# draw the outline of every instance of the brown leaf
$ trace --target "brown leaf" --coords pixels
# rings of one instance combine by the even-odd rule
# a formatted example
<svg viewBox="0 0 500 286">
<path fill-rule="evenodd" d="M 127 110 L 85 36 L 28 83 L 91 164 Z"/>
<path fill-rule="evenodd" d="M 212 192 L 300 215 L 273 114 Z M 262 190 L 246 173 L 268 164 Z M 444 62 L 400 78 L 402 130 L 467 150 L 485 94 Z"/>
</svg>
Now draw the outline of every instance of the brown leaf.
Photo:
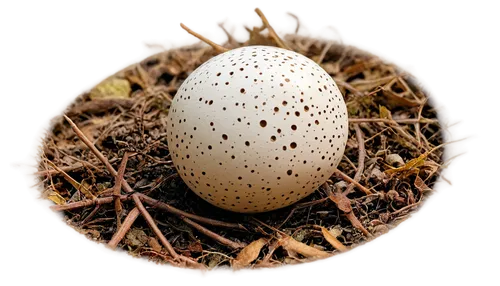
<svg viewBox="0 0 500 286">
<path fill-rule="evenodd" d="M 412 101 L 399 95 L 393 91 L 386 88 L 381 89 L 386 100 L 388 105 L 392 106 L 393 107 L 416 107 L 420 105 L 420 103 Z"/>
<path fill-rule="evenodd" d="M 324 237 L 333 247 L 341 252 L 348 250 L 346 246 L 345 246 L 334 236 L 325 228 L 321 226 L 321 230 Z"/>
<path fill-rule="evenodd" d="M 155 251 L 157 252 L 161 252 L 162 248 L 162 247 L 158 241 L 155 237 L 149 237 L 148 241 L 148 245 Z"/>
<path fill-rule="evenodd" d="M 432 189 L 428 187 L 422 179 L 418 176 L 416 176 L 414 183 L 415 187 L 422 193 L 429 192 L 427 191 L 432 191 Z"/>
<path fill-rule="evenodd" d="M 235 269 L 240 269 L 247 266 L 257 258 L 263 246 L 267 244 L 267 240 L 263 238 L 258 239 L 252 242 L 240 251 L 236 258 L 232 263 L 232 267 Z"/>
<path fill-rule="evenodd" d="M 187 249 L 191 252 L 195 252 L 200 253 L 203 251 L 203 248 L 200 242 L 198 241 L 196 241 L 188 245 Z"/>
</svg>

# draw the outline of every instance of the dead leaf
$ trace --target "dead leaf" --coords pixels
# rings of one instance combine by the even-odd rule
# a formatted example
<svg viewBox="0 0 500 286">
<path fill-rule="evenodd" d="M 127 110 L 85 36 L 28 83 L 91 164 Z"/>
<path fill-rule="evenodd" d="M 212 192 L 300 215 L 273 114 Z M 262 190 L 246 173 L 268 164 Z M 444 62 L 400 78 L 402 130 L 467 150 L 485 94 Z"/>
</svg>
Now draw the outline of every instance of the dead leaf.
<svg viewBox="0 0 500 286">
<path fill-rule="evenodd" d="M 187 249 L 191 252 L 195 252 L 200 253 L 203 251 L 203 248 L 200 242 L 198 241 L 196 241 L 188 245 Z"/>
<path fill-rule="evenodd" d="M 112 77 L 105 80 L 99 84 L 90 91 L 90 98 L 93 100 L 105 99 L 114 98 L 129 98 L 131 93 L 131 87 L 128 80 Z"/>
<path fill-rule="evenodd" d="M 162 247 L 158 241 L 155 237 L 149 237 L 148 241 L 148 245 L 155 251 L 157 252 L 161 252 L 162 248 Z"/>
<path fill-rule="evenodd" d="M 323 227 L 321 227 L 321 230 L 324 237 L 333 247 L 341 252 L 348 250 L 346 246 L 345 246 L 333 235 L 327 229 Z"/>
<path fill-rule="evenodd" d="M 58 193 L 54 191 L 50 191 L 47 196 L 47 198 L 55 203 L 55 204 L 60 205 L 64 205 L 66 202 L 66 200 Z"/>
<path fill-rule="evenodd" d="M 149 240 L 149 238 L 146 233 L 143 230 L 135 228 L 130 230 L 129 230 L 126 235 L 126 244 L 136 247 L 141 247 L 145 245 Z"/>
<path fill-rule="evenodd" d="M 412 101 L 399 95 L 393 91 L 389 89 L 383 87 L 381 89 L 384 96 L 387 104 L 393 107 L 416 107 L 420 105 L 420 103 Z"/>
<path fill-rule="evenodd" d="M 263 246 L 267 244 L 267 240 L 263 238 L 258 239 L 252 242 L 240 251 L 236 258 L 232 263 L 232 267 L 236 269 L 240 269 L 247 266 L 257 258 Z"/>
<path fill-rule="evenodd" d="M 379 108 L 379 112 L 380 118 L 384 119 L 388 119 L 392 120 L 392 116 L 391 111 L 384 106 L 380 105 Z"/>
<path fill-rule="evenodd" d="M 422 179 L 418 176 L 416 176 L 414 183 L 415 187 L 422 193 L 428 192 L 433 190 L 432 189 L 428 187 Z"/>
</svg>

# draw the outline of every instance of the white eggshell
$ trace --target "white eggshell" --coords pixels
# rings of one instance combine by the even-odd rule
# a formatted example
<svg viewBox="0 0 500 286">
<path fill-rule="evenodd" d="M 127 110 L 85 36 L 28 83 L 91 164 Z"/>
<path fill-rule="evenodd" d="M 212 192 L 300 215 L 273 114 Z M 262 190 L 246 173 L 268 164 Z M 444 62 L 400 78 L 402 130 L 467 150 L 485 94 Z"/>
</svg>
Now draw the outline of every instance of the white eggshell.
<svg viewBox="0 0 500 286">
<path fill-rule="evenodd" d="M 178 91 L 170 108 L 168 142 L 172 159 L 180 175 L 191 190 L 211 204 L 230 211 L 250 213 L 269 211 L 287 206 L 309 195 L 331 176 L 343 155 L 348 133 L 348 120 L 346 108 L 343 98 L 333 79 L 315 62 L 297 53 L 279 48 L 263 46 L 250 46 L 235 49 L 217 56 L 204 63 L 187 78 Z"/>
</svg>

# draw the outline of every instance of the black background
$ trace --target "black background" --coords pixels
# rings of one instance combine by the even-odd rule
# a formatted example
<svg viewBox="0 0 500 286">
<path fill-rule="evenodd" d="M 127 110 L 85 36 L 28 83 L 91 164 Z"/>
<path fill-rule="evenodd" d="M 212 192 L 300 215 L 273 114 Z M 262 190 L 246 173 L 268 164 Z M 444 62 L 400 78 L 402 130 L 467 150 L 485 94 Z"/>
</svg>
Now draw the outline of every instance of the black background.
<svg viewBox="0 0 500 286">
<path fill-rule="evenodd" d="M 108 16 L 114 20 L 92 23 L 92 15 L 77 17 L 63 16 L 57 23 L 47 22 L 34 27 L 35 40 L 28 45 L 32 50 L 31 67 L 35 69 L 32 79 L 39 80 L 43 91 L 30 95 L 29 105 L 22 96 L 12 98 L 21 108 L 24 120 L 19 119 L 15 124 L 9 124 L 6 131 L 16 135 L 17 143 L 12 149 L 9 159 L 21 159 L 23 155 L 23 144 L 31 144 L 31 120 L 40 119 L 40 112 L 46 111 L 48 105 L 56 102 L 56 96 L 69 96 L 72 88 L 80 86 L 79 80 L 94 79 L 96 71 L 111 71 L 111 64 L 119 63 L 119 57 L 135 55 L 135 42 L 139 39 L 145 39 L 154 31 L 172 32 L 175 28 L 175 15 L 194 15 L 193 23 L 205 23 L 208 15 L 247 15 L 246 2 L 241 0 L 241 5 L 226 6 L 207 4 L 198 11 L 192 9 L 171 7 L 147 19 L 124 23 L 117 19 L 128 15 Z M 479 49 L 470 45 L 458 45 L 464 34 L 473 33 L 472 28 L 461 24 L 461 16 L 449 12 L 445 21 L 440 15 L 446 12 L 415 5 L 409 8 L 387 5 L 377 12 L 373 10 L 367 13 L 332 5 L 331 9 L 294 2 L 274 3 L 267 0 L 265 7 L 306 7 L 305 14 L 313 17 L 313 23 L 344 23 L 345 31 L 352 32 L 354 39 L 376 40 L 379 47 L 392 48 L 394 55 L 409 56 L 410 63 L 417 64 L 418 70 L 425 73 L 425 78 L 433 81 L 433 86 L 441 89 L 441 94 L 449 97 L 449 102 L 457 105 L 455 110 L 465 112 L 466 127 L 479 128 L 477 112 L 481 107 L 479 102 L 470 98 L 481 90 L 471 89 L 464 78 L 471 80 L 475 74 L 468 74 L 468 61 L 464 61 L 464 50 Z M 346 278 L 352 282 L 392 282 L 407 283 L 419 278 L 428 279 L 433 276 L 469 276 L 471 272 L 470 263 L 477 259 L 465 246 L 471 229 L 465 227 L 471 214 L 464 213 L 470 192 L 479 187 L 474 172 L 479 170 L 481 151 L 480 145 L 473 145 L 474 160 L 465 162 L 465 169 L 458 169 L 458 193 L 442 194 L 440 208 L 432 210 L 432 216 L 418 219 L 419 224 L 409 226 L 410 233 L 399 233 L 393 241 L 385 241 L 384 249 L 370 249 L 366 257 L 347 257 L 342 265 L 313 266 L 313 272 L 300 274 L 265 273 L 264 278 L 278 280 L 302 276 L 307 279 L 326 275 L 328 283 L 336 284 Z M 92 276 L 115 274 L 128 276 L 144 272 L 142 265 L 120 265 L 118 257 L 96 257 L 96 249 L 80 249 L 80 242 L 71 240 L 71 233 L 55 233 L 55 226 L 47 223 L 47 217 L 39 217 L 39 209 L 31 209 L 31 202 L 22 199 L 22 185 L 16 185 L 15 191 L 21 219 L 16 224 L 21 240 L 15 244 L 21 246 L 13 253 L 18 266 L 28 264 L 55 280 L 66 280 L 58 274 L 83 276 L 92 284 Z M 182 279 L 183 274 L 169 274 L 164 283 L 170 283 L 176 279 Z M 51 82 L 51 92 L 44 89 Z M 10 177 L 9 182 L 14 184 L 14 178 Z"/>
</svg>

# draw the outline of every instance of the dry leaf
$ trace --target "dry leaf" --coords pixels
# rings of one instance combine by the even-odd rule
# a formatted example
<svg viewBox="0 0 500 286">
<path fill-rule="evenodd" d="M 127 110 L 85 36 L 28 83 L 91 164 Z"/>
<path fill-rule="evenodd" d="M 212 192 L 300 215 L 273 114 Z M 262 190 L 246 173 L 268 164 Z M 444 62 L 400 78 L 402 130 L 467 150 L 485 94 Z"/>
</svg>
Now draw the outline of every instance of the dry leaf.
<svg viewBox="0 0 500 286">
<path fill-rule="evenodd" d="M 383 95 L 384 95 L 388 105 L 389 105 L 393 107 L 416 107 L 420 105 L 419 103 L 410 100 L 399 95 L 391 90 L 390 90 L 386 88 L 382 88 Z"/>
<path fill-rule="evenodd" d="M 345 246 L 334 236 L 325 228 L 321 226 L 321 230 L 324 237 L 334 248 L 342 252 L 348 250 L 346 246 Z"/>
<path fill-rule="evenodd" d="M 236 258 L 232 263 L 232 267 L 235 269 L 239 269 L 247 266 L 257 258 L 262 248 L 267 242 L 267 240 L 263 238 L 258 239 L 252 242 L 240 251 Z"/>
<path fill-rule="evenodd" d="M 380 118 L 384 119 L 388 119 L 392 120 L 392 115 L 390 110 L 389 110 L 384 106 L 380 105 L 379 108 L 379 112 Z"/>
<path fill-rule="evenodd" d="M 155 251 L 157 252 L 161 252 L 162 247 L 158 241 L 155 237 L 149 237 L 148 241 L 148 245 Z"/>
<path fill-rule="evenodd" d="M 60 205 L 64 205 L 66 202 L 66 200 L 58 193 L 54 191 L 50 191 L 48 195 L 47 194 L 47 198 L 55 203 L 55 204 Z"/>
<path fill-rule="evenodd" d="M 432 189 L 428 187 L 422 179 L 418 176 L 416 176 L 414 183 L 415 187 L 422 193 L 429 192 L 427 191 L 432 191 Z"/>
<path fill-rule="evenodd" d="M 343 231 L 341 227 L 339 225 L 335 225 L 335 226 L 330 228 L 329 230 L 328 228 L 328 232 L 335 237 L 337 237 L 341 235 Z"/>
<path fill-rule="evenodd" d="M 90 91 L 90 99 L 94 100 L 114 98 L 129 98 L 131 93 L 131 88 L 130 84 L 128 80 L 113 77 L 105 80 L 99 84 Z"/>
</svg>

